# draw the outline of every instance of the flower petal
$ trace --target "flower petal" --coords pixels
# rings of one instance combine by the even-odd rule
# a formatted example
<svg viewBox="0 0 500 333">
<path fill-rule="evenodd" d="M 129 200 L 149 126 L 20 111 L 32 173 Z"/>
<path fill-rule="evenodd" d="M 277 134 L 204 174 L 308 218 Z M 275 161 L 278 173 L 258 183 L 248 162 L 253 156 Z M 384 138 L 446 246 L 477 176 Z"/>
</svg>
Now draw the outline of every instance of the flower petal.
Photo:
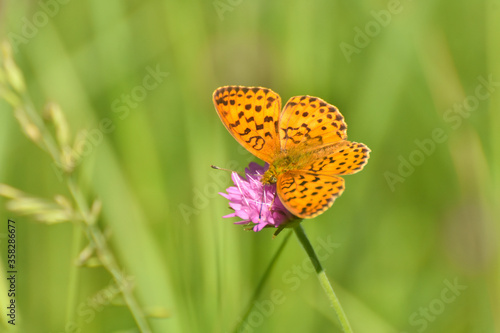
<svg viewBox="0 0 500 333">
<path fill-rule="evenodd" d="M 245 178 L 235 172 L 231 175 L 234 185 L 227 188 L 225 193 L 218 193 L 229 201 L 229 206 L 235 211 L 223 218 L 238 217 L 244 220 L 234 224 L 247 224 L 251 222 L 257 224 L 253 227 L 253 231 L 257 232 L 268 226 L 273 227 L 277 227 L 290 221 L 295 218 L 284 206 L 281 202 L 276 191 L 276 184 L 262 184 L 261 180 L 263 175 L 269 167 L 267 163 L 263 166 L 252 161 L 245 170 Z"/>
</svg>

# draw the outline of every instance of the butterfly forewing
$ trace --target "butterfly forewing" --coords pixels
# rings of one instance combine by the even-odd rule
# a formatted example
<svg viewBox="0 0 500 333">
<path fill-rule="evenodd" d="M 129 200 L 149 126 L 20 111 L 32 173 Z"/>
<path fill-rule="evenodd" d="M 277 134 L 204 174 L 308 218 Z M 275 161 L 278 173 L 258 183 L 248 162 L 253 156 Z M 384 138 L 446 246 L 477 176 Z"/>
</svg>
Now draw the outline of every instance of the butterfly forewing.
<svg viewBox="0 0 500 333">
<path fill-rule="evenodd" d="M 239 143 L 257 157 L 271 164 L 274 158 L 279 149 L 278 124 L 281 107 L 281 99 L 276 93 L 269 89 L 257 87 L 226 86 L 217 89 L 213 95 L 214 104 L 220 118 L 228 130 Z"/>
<path fill-rule="evenodd" d="M 346 131 L 347 127 L 341 114 L 336 107 L 317 97 L 305 96 L 297 96 L 291 98 L 286 104 L 280 118 L 280 133 L 281 149 L 290 149 L 297 146 L 302 147 L 318 147 L 347 139 Z"/>
<path fill-rule="evenodd" d="M 337 197 L 341 195 L 344 189 L 344 178 L 328 175 L 318 174 L 295 171 L 293 172 L 288 172 L 278 177 L 277 188 L 278 194 L 282 202 L 289 211 L 301 218 L 311 218 L 320 214 L 329 208 Z"/>
</svg>

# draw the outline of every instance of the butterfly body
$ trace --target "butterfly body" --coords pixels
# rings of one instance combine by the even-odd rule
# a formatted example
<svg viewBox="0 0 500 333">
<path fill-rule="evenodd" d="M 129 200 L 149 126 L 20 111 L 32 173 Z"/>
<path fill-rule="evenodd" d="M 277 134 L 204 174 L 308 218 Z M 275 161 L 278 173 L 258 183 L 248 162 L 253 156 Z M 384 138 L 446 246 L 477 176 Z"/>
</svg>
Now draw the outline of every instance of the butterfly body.
<svg viewBox="0 0 500 333">
<path fill-rule="evenodd" d="M 302 170 L 313 163 L 312 162 L 322 157 L 330 154 L 341 146 L 343 144 L 335 144 L 325 147 L 319 148 L 312 150 L 305 147 L 295 147 L 288 150 L 284 150 L 277 152 L 275 158 L 264 175 L 262 181 L 265 184 L 271 184 L 276 183 L 279 176 L 288 172 Z"/>
<path fill-rule="evenodd" d="M 344 191 L 344 179 L 338 176 L 356 173 L 365 165 L 369 156 L 369 150 L 364 144 L 347 141 L 346 125 L 338 109 L 319 98 L 310 96 L 297 96 L 290 99 L 281 111 L 281 98 L 270 89 L 257 87 L 227 86 L 217 89 L 214 93 L 214 103 L 220 118 L 233 137 L 249 151 L 269 164 L 269 168 L 262 177 L 262 184 L 276 184 L 279 198 L 288 210 L 300 218 L 311 218 L 320 214 L 330 207 L 334 200 Z"/>
<path fill-rule="evenodd" d="M 300 170 L 303 166 L 307 164 L 307 160 L 309 160 L 309 154 L 300 153 L 297 149 L 293 149 L 290 151 L 281 151 L 276 154 L 276 157 L 270 165 L 268 170 L 264 174 L 262 179 L 262 183 L 267 184 L 272 184 L 277 182 L 279 176 L 293 170 Z"/>
</svg>

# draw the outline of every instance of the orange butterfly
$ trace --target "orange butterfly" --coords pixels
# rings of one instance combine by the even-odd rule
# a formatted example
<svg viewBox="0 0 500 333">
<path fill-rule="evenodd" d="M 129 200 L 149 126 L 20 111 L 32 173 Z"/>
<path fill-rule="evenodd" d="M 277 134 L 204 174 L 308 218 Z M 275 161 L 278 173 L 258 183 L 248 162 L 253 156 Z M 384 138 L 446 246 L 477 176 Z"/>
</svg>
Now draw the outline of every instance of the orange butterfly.
<svg viewBox="0 0 500 333">
<path fill-rule="evenodd" d="M 365 144 L 347 141 L 346 124 L 343 117 L 336 107 L 327 103 L 320 98 L 308 96 L 300 96 L 292 97 L 281 112 L 281 97 L 270 89 L 258 87 L 226 86 L 217 89 L 213 95 L 214 104 L 220 118 L 233 137 L 251 153 L 269 164 L 269 168 L 262 177 L 262 184 L 277 184 L 277 193 L 283 204 L 290 212 L 300 218 L 312 218 L 326 211 L 344 190 L 344 179 L 338 176 L 356 173 L 362 169 L 367 162 L 370 150 Z"/>
</svg>

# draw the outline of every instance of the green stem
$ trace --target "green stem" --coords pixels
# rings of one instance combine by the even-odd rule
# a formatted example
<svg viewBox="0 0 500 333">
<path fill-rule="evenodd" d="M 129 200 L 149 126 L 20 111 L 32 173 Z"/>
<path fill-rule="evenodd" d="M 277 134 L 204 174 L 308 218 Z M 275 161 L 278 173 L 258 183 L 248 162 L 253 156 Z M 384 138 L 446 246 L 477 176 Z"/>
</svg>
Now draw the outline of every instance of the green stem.
<svg viewBox="0 0 500 333">
<path fill-rule="evenodd" d="M 282 252 L 282 251 L 287 243 L 288 239 L 290 238 L 291 232 L 285 236 L 280 246 L 271 260 L 266 270 L 261 278 L 257 287 L 246 309 L 245 313 L 242 318 L 238 323 L 233 332 L 240 332 L 246 322 L 254 307 L 255 302 L 259 297 L 274 267 L 277 260 Z"/>
<path fill-rule="evenodd" d="M 294 227 L 294 231 L 299 241 L 309 257 L 318 276 L 321 285 L 325 291 L 326 295 L 330 300 L 333 307 L 339 320 L 343 330 L 346 333 L 352 333 L 352 329 L 346 316 L 338 299 L 326 274 L 310 242 L 301 224 L 297 225 L 299 226 Z"/>
<path fill-rule="evenodd" d="M 112 276 L 114 280 L 121 292 L 129 309 L 142 333 L 150 333 L 151 330 L 144 314 L 137 302 L 130 287 L 130 283 L 120 269 L 113 254 L 107 245 L 105 236 L 99 228 L 95 225 L 96 216 L 90 212 L 86 201 L 83 194 L 71 174 L 67 176 L 67 185 L 69 190 L 75 201 L 83 220 L 83 227 L 90 242 L 95 246 L 96 254 L 103 265 Z M 40 130 L 41 142 L 33 140 L 37 145 L 47 152 L 58 166 L 61 165 L 60 154 L 61 149 L 33 105 L 29 96 L 23 89 L 16 89 L 16 87 L 0 82 L 6 89 L 11 89 L 19 95 L 20 100 L 12 106 L 16 109 L 23 111 L 25 116 Z M 0 53 L 0 72 L 5 69 L 2 66 L 2 58 Z M 21 75 L 20 80 L 24 81 L 21 73 L 16 71 L 14 75 Z M 69 303 L 73 302 L 74 295 L 70 295 Z"/>
<path fill-rule="evenodd" d="M 77 186 L 73 178 L 70 176 L 67 181 L 68 187 L 84 220 L 84 227 L 88 237 L 94 244 L 98 258 L 106 269 L 112 276 L 115 282 L 120 290 L 129 309 L 142 333 L 150 333 L 151 330 L 143 312 L 136 300 L 130 288 L 130 283 L 122 273 L 112 253 L 108 248 L 105 237 L 99 228 L 95 224 L 95 218 L 90 214 L 85 198 Z"/>
</svg>

